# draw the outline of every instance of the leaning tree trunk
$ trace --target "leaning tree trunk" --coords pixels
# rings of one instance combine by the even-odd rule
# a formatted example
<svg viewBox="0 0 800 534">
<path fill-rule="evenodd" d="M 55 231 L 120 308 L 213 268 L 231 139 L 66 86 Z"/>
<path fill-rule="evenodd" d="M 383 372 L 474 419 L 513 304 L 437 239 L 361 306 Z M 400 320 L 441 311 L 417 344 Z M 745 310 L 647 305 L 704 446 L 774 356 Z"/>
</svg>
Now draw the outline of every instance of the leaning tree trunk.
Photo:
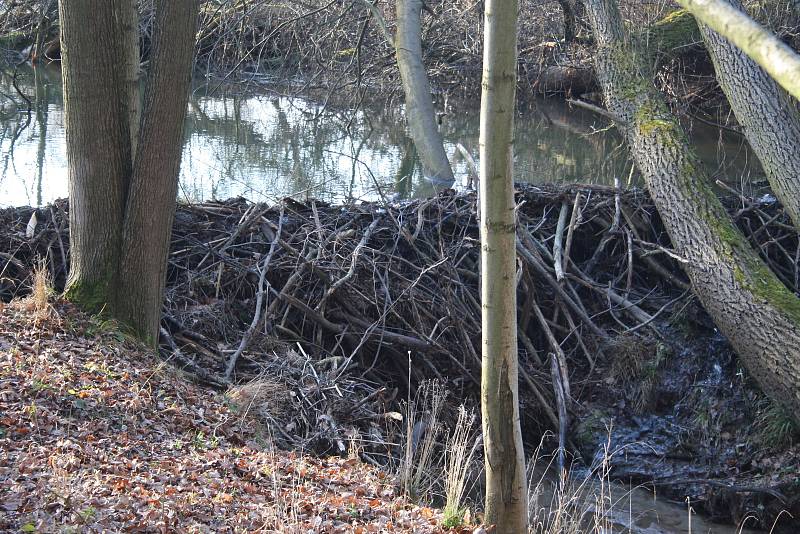
<svg viewBox="0 0 800 534">
<path fill-rule="evenodd" d="M 769 30 L 756 22 L 745 13 L 724 0 L 677 0 L 679 4 L 694 14 L 697 19 L 729 39 L 768 72 L 778 83 L 794 97 L 800 99 L 800 57 L 792 49 Z"/>
<path fill-rule="evenodd" d="M 759 159 L 773 190 L 788 212 L 796 227 L 800 228 L 800 115 L 790 98 L 762 68 L 728 40 L 705 25 L 701 25 L 702 35 L 715 67 L 717 78 L 750 145 Z M 727 0 L 731 5 L 741 10 L 742 6 L 739 0 Z"/>
<path fill-rule="evenodd" d="M 515 213 L 512 152 L 516 78 L 516 39 L 518 7 L 517 0 L 487 0 L 485 6 L 485 28 L 480 130 L 480 195 L 482 334 L 482 375 L 481 392 L 486 481 L 485 522 L 496 525 L 497 534 L 517 534 L 527 532 L 527 496 L 524 454 L 519 420 L 516 283 Z"/>
<path fill-rule="evenodd" d="M 70 183 L 70 208 L 71 264 L 66 297 L 89 311 L 105 310 L 150 344 L 155 346 L 161 312 L 167 255 L 174 212 L 183 135 L 183 124 L 189 91 L 198 0 L 156 0 L 151 59 L 142 124 L 138 123 L 131 72 L 138 59 L 133 60 L 131 23 L 133 0 L 61 0 L 60 5 L 68 164 Z"/>
<path fill-rule="evenodd" d="M 68 169 L 69 176 L 71 263 L 67 286 L 67 297 L 90 311 L 98 311 L 112 304 L 119 260 L 125 193 L 130 173 L 130 142 L 124 101 L 119 97 L 121 83 L 117 45 L 118 27 L 112 10 L 107 7 L 108 0 L 61 0 L 59 7 L 62 49 L 62 72 Z"/>
<path fill-rule="evenodd" d="M 401 75 L 405 96 L 405 112 L 411 136 L 416 146 L 425 176 L 438 182 L 450 183 L 454 182 L 454 176 L 448 160 L 436 119 L 428 77 L 422 59 L 422 51 L 420 21 L 423 0 L 397 0 L 396 10 L 397 28 L 395 42 L 397 62 Z"/>
<path fill-rule="evenodd" d="M 685 134 L 652 85 L 644 55 L 625 39 L 618 9 L 614 0 L 587 0 L 588 12 L 598 45 L 597 70 L 609 110 L 616 116 L 637 165 L 641 171 L 675 248 L 687 261 L 685 268 L 699 299 L 765 393 L 795 414 L 800 414 L 800 300 L 786 288 L 760 259 L 730 219 L 711 187 L 702 164 L 689 146 Z"/>
</svg>

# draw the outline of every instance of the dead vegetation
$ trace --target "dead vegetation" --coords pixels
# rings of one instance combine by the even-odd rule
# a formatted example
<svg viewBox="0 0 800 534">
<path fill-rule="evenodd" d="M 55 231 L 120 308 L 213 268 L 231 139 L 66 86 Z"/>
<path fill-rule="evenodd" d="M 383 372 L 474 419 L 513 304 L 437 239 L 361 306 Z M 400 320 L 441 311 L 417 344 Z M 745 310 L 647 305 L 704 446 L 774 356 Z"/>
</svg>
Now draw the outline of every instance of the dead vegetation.
<svg viewBox="0 0 800 534">
<path fill-rule="evenodd" d="M 193 384 L 136 343 L 119 340 L 116 330 L 98 331 L 95 322 L 67 305 L 57 304 L 49 317 L 36 321 L 23 302 L 14 302 L 0 310 L 0 423 L 0 530 L 18 532 L 175 531 L 182 532 L 442 532 L 440 511 L 415 505 L 398 496 L 392 477 L 347 455 L 322 459 L 276 451 L 271 445 L 269 433 L 256 417 L 232 411 L 220 395 Z"/>
<path fill-rule="evenodd" d="M 344 450 L 353 431 L 377 441 L 388 439 L 387 404 L 434 377 L 459 396 L 473 393 L 479 377 L 478 232 L 474 194 L 446 191 L 437 197 L 388 205 L 369 203 L 345 206 L 289 200 L 274 207 L 237 200 L 180 206 L 175 218 L 162 332 L 163 356 L 211 385 L 281 382 L 289 393 L 271 387 L 269 403 L 259 394 L 249 394 L 251 409 L 271 403 L 266 412 L 299 414 L 277 426 L 292 429 L 298 446 Z M 662 330 L 672 312 L 685 309 L 692 299 L 658 217 L 645 193 L 598 186 L 551 188 L 521 185 L 517 193 L 519 225 L 521 387 L 527 424 L 556 428 L 548 354 L 553 353 L 568 372 L 573 392 L 610 353 L 630 354 L 620 371 L 640 377 L 657 357 L 655 343 L 670 345 Z M 34 209 L 16 208 L 0 211 L 2 260 L 0 295 L 4 300 L 29 293 L 32 258 L 44 257 L 57 291 L 63 287 L 68 246 L 65 202 L 50 207 L 37 210 L 39 223 L 30 239 L 25 231 Z M 788 287 L 796 288 L 800 268 L 794 261 L 798 237 L 773 201 L 741 198 L 730 201 L 732 216 Z"/>
</svg>

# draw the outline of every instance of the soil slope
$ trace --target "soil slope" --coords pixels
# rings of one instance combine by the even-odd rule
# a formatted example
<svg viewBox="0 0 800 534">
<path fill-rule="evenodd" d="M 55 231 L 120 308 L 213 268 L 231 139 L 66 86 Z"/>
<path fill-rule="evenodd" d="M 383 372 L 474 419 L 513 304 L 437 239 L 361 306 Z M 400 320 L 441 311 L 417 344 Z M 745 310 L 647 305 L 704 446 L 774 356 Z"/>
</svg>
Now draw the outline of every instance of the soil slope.
<svg viewBox="0 0 800 534">
<path fill-rule="evenodd" d="M 412 505 L 396 495 L 390 475 L 347 458 L 319 459 L 274 451 L 257 423 L 226 405 L 221 395 L 194 384 L 139 345 L 123 338 L 113 326 L 83 315 L 67 305 L 36 311 L 31 303 L 17 301 L 9 305 L 0 304 L 0 531 L 49 532 L 129 531 L 134 532 L 275 532 L 440 532 L 441 513 Z"/>
</svg>

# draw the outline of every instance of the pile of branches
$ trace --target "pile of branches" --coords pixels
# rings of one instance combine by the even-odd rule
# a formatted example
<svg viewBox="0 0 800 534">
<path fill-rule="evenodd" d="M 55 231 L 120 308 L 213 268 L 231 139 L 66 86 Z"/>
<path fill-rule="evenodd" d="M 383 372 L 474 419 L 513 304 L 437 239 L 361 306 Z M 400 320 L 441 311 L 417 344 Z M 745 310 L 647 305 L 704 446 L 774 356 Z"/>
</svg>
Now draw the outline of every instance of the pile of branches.
<svg viewBox="0 0 800 534">
<path fill-rule="evenodd" d="M 346 412 L 364 423 L 359 432 L 370 434 L 386 410 L 386 399 L 435 377 L 462 398 L 478 391 L 480 368 L 479 224 L 474 193 L 447 190 L 436 197 L 388 205 L 373 203 L 339 206 L 286 199 L 278 205 L 253 204 L 241 199 L 179 206 L 174 223 L 161 339 L 163 353 L 207 382 L 223 387 L 269 376 L 291 374 L 295 398 L 304 387 L 305 406 L 323 411 L 308 417 L 309 429 L 325 414 L 336 427 Z M 600 186 L 544 187 L 520 184 L 517 191 L 520 370 L 523 412 L 531 424 L 557 425 L 553 376 L 571 398 L 580 399 L 580 387 L 618 339 L 640 339 L 644 346 L 663 336 L 670 317 L 693 304 L 691 293 L 654 207 L 645 192 Z M 44 209 L 17 208 L 0 211 L 0 295 L 5 301 L 24 292 L 36 257 L 46 258 L 58 287 L 63 287 L 68 255 L 67 204 L 64 200 Z M 773 198 L 727 197 L 730 213 L 763 257 L 791 290 L 798 289 L 798 236 Z M 277 338 L 303 356 L 286 359 L 286 351 L 274 351 Z"/>
</svg>

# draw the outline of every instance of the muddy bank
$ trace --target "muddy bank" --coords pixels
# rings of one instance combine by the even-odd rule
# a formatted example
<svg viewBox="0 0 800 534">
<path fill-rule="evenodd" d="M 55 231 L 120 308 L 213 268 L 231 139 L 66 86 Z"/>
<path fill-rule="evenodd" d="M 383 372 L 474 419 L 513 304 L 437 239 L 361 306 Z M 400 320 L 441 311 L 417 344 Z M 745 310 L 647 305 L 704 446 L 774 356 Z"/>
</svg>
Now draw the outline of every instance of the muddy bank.
<svg viewBox="0 0 800 534">
<path fill-rule="evenodd" d="M 521 381 L 525 434 L 534 446 L 542 432 L 557 426 L 549 368 L 552 353 L 569 369 L 572 395 L 570 439 L 588 463 L 598 454 L 611 426 L 613 477 L 653 484 L 679 501 L 690 495 L 693 508 L 730 522 L 750 513 L 768 527 L 781 508 L 797 512 L 798 498 L 796 433 L 753 386 L 688 289 L 655 210 L 645 192 L 596 186 L 540 187 L 519 184 L 520 340 Z M 429 378 L 440 378 L 457 399 L 475 398 L 479 374 L 478 229 L 474 194 L 448 190 L 433 198 L 387 204 L 368 203 L 340 206 L 290 200 L 271 206 L 237 200 L 180 206 L 175 219 L 162 338 L 162 353 L 201 380 L 220 388 L 259 377 L 274 361 L 275 340 L 304 347 L 297 363 L 312 362 L 331 376 L 345 375 L 375 385 L 355 397 L 390 405 Z M 57 286 L 63 286 L 68 254 L 67 203 L 61 202 L 44 209 L 17 208 L 0 211 L 0 296 L 5 300 L 25 293 L 35 256 L 45 258 Z M 731 215 L 786 284 L 796 290 L 798 238 L 778 206 L 766 196 L 761 199 L 727 199 Z M 336 434 L 349 410 L 329 410 L 330 430 L 316 447 L 322 452 L 336 450 Z M 382 428 L 367 418 L 362 433 Z"/>
</svg>

